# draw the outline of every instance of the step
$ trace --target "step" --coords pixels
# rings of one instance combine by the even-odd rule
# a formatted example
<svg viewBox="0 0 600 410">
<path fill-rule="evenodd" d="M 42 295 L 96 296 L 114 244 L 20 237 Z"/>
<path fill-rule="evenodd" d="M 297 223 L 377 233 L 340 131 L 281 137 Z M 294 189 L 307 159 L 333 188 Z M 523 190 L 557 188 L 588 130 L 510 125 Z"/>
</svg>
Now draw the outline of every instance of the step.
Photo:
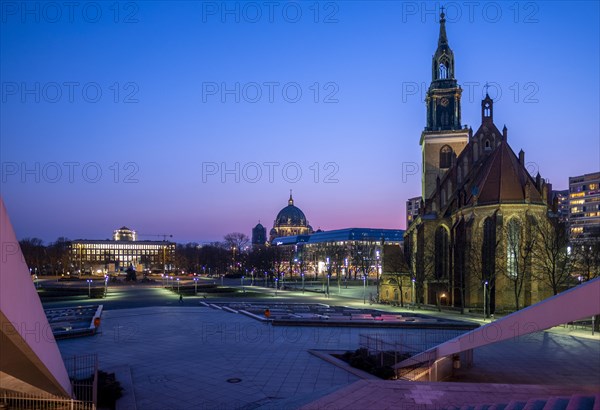
<svg viewBox="0 0 600 410">
<path fill-rule="evenodd" d="M 594 402 L 595 400 L 594 396 L 580 395 L 573 395 L 570 399 L 568 404 L 566 410 L 593 410 L 594 406 Z"/>
<path fill-rule="evenodd" d="M 569 400 L 569 398 L 565 397 L 551 397 L 546 403 L 546 404 L 543 409 L 544 410 L 566 410 Z"/>
<path fill-rule="evenodd" d="M 547 401 L 546 399 L 532 399 L 528 400 L 523 410 L 543 410 Z"/>
</svg>

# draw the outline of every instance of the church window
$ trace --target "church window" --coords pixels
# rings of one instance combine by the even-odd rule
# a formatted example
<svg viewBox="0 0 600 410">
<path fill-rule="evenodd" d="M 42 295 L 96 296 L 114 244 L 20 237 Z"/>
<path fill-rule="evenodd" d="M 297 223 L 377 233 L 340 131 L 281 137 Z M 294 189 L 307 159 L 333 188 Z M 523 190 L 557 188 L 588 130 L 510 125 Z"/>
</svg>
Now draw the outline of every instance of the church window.
<svg viewBox="0 0 600 410">
<path fill-rule="evenodd" d="M 440 168 L 450 168 L 452 161 L 452 155 L 453 153 L 452 148 L 447 145 L 446 145 L 441 148 L 440 153 Z"/>
<path fill-rule="evenodd" d="M 488 102 L 484 106 L 484 117 L 490 117 L 491 113 L 491 108 Z"/>
<path fill-rule="evenodd" d="M 482 280 L 486 280 L 490 281 L 494 277 L 495 271 L 496 243 L 496 227 L 494 219 L 491 216 L 485 219 L 483 227 L 482 261 Z"/>
<path fill-rule="evenodd" d="M 486 151 L 491 150 L 491 147 L 489 139 L 486 139 L 485 142 L 484 148 Z"/>
<path fill-rule="evenodd" d="M 516 219 L 511 219 L 507 226 L 507 273 L 509 277 L 514 278 L 518 275 L 518 266 L 519 250 L 521 239 L 521 227 L 519 221 Z"/>
<path fill-rule="evenodd" d="M 442 62 L 439 66 L 439 79 L 447 79 L 448 77 L 448 70 L 445 64 L 443 63 Z"/>
<path fill-rule="evenodd" d="M 444 279 L 449 277 L 449 238 L 448 231 L 442 226 L 437 228 L 435 235 L 435 269 L 434 273 L 436 279 Z"/>
</svg>

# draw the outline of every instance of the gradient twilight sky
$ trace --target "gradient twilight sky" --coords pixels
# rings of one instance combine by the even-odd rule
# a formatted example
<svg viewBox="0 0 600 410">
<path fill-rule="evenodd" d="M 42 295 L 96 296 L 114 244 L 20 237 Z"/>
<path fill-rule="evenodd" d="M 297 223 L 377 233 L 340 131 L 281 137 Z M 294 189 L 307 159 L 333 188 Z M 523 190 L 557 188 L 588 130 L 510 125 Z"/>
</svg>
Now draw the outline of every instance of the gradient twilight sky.
<svg viewBox="0 0 600 410">
<path fill-rule="evenodd" d="M 2 88 L 0 120 L 1 191 L 18 237 L 106 239 L 123 224 L 143 234 L 171 234 L 176 242 L 221 240 L 224 234 L 235 231 L 249 233 L 259 219 L 269 230 L 278 211 L 286 205 L 290 189 L 313 227 L 328 230 L 348 227 L 405 228 L 405 199 L 420 195 L 420 176 L 411 172 L 420 160 L 419 137 L 425 123 L 424 93 L 431 79 L 431 58 L 437 46 L 439 6 L 447 6 L 447 36 L 455 55 L 457 80 L 463 87 L 462 122 L 478 129 L 483 85 L 489 81 L 496 126 L 508 126 L 508 140 L 514 151 L 524 150 L 530 170 L 550 180 L 556 190 L 568 187 L 568 177 L 600 170 L 599 2 L 396 2 L 390 1 L 290 2 L 74 2 L 1 2 L 0 73 Z"/>
</svg>

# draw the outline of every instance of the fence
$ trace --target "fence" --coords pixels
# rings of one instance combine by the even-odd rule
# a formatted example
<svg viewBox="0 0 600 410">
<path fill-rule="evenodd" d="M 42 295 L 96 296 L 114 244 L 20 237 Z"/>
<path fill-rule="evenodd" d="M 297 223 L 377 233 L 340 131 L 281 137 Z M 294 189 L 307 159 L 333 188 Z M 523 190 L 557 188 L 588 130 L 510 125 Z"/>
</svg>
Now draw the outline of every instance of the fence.
<svg viewBox="0 0 600 410">
<path fill-rule="evenodd" d="M 64 360 L 66 369 L 70 379 L 73 393 L 73 398 L 66 398 L 43 393 L 33 394 L 4 390 L 0 390 L 0 409 L 53 410 L 95 410 L 97 401 L 97 383 L 98 363 L 96 354 L 91 355 L 73 356 Z"/>
<path fill-rule="evenodd" d="M 12 391 L 2 391 L 0 394 L 0 409 L 43 410 L 95 410 L 96 408 L 93 402 L 89 402 L 71 399 L 55 396 L 48 394 L 37 394 L 35 395 Z"/>
</svg>

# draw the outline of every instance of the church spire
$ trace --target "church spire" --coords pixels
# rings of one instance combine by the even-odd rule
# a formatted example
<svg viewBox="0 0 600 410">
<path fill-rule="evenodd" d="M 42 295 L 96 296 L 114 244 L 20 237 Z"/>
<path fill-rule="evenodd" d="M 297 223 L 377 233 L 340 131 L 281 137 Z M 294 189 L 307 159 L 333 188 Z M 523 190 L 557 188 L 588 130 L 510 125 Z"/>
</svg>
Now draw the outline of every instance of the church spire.
<svg viewBox="0 0 600 410">
<path fill-rule="evenodd" d="M 440 16 L 440 25 L 438 43 L 436 51 L 433 57 L 432 76 L 432 81 L 449 80 L 454 80 L 454 55 L 449 45 L 445 25 L 446 21 L 442 6 Z"/>
<path fill-rule="evenodd" d="M 438 43 L 438 48 L 445 45 L 446 46 L 448 45 L 448 41 L 447 37 L 445 24 L 446 20 L 445 19 L 444 8 L 442 5 L 441 9 L 440 18 L 440 27 Z"/>
</svg>

